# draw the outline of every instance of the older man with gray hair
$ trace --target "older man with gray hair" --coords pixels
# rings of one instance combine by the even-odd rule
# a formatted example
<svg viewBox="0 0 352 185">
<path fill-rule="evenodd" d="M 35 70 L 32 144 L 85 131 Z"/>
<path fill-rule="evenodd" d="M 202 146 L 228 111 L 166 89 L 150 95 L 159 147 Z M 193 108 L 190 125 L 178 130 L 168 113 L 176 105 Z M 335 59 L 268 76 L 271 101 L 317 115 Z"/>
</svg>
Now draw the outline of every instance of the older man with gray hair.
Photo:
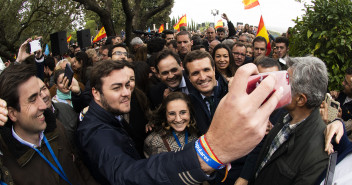
<svg viewBox="0 0 352 185">
<path fill-rule="evenodd" d="M 250 184 L 314 184 L 318 177 L 326 168 L 328 161 L 328 155 L 324 151 L 324 134 L 325 125 L 319 113 L 319 107 L 324 99 L 327 88 L 328 80 L 328 76 L 326 67 L 323 61 L 315 57 L 303 57 L 301 58 L 292 58 L 292 65 L 288 68 L 289 80 L 291 85 L 292 95 L 291 103 L 285 107 L 289 113 L 282 118 L 269 133 L 265 141 L 257 161 L 255 178 Z"/>
<path fill-rule="evenodd" d="M 135 52 L 138 48 L 143 46 L 144 44 L 144 43 L 140 37 L 136 37 L 132 39 L 130 43 L 133 48 L 133 52 L 135 53 Z"/>
</svg>

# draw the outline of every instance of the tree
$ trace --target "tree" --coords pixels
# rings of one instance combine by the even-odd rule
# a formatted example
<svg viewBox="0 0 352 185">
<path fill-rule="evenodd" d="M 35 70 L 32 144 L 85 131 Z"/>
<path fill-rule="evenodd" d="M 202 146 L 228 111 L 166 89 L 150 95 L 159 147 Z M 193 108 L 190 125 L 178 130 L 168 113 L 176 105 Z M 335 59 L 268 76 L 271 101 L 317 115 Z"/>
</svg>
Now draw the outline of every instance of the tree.
<svg viewBox="0 0 352 185">
<path fill-rule="evenodd" d="M 22 42 L 24 42 L 26 39 L 35 35 L 39 35 L 43 36 L 43 41 L 48 43 L 50 34 L 59 31 L 68 29 L 73 21 L 78 20 L 79 12 L 76 8 L 77 3 L 67 0 L 52 1 L 38 0 L 12 0 L 10 1 L 2 1 L 2 6 L 0 6 L 0 28 L 0 56 L 9 60 L 13 58 Z"/>
<path fill-rule="evenodd" d="M 349 0 L 313 0 L 311 5 L 305 5 L 306 11 L 302 18 L 297 18 L 295 21 L 296 24 L 293 30 L 292 36 L 290 38 L 290 56 L 303 56 L 309 54 L 311 54 L 321 59 L 326 63 L 329 74 L 329 90 L 341 88 L 341 81 L 344 77 L 345 70 L 351 65 L 352 51 L 351 53 L 352 35 L 352 2 Z"/>
<path fill-rule="evenodd" d="M 151 24 L 151 19 L 155 19 L 152 23 L 161 24 L 164 22 L 168 22 L 168 16 L 170 13 L 174 0 L 123 0 L 119 1 L 105 0 L 73 0 L 80 3 L 81 3 L 85 9 L 95 12 L 100 18 L 100 20 L 105 29 L 108 36 L 116 35 L 114 24 L 114 21 L 117 22 L 121 21 L 120 16 L 116 16 L 122 9 L 124 13 L 124 23 L 126 35 L 126 43 L 129 44 L 132 34 L 131 36 L 133 30 L 145 30 L 148 23 Z M 117 17 L 119 19 L 113 19 Z"/>
</svg>

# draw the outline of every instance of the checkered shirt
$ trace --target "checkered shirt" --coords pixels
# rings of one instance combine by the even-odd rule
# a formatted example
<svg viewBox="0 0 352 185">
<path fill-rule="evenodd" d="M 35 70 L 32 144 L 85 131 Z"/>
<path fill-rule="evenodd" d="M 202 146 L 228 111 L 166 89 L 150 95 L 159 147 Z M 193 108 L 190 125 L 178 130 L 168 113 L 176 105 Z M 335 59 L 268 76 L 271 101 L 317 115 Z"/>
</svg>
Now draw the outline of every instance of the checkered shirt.
<svg viewBox="0 0 352 185">
<path fill-rule="evenodd" d="M 270 146 L 269 150 L 267 154 L 260 165 L 256 173 L 256 177 L 257 177 L 260 171 L 270 159 L 271 157 L 275 152 L 284 142 L 288 140 L 290 135 L 295 128 L 302 122 L 305 120 L 305 119 L 295 124 L 291 125 L 290 124 L 290 120 L 291 122 L 292 118 L 288 113 L 284 118 L 283 122 L 284 124 L 284 125 L 276 136 L 273 140 Z"/>
</svg>

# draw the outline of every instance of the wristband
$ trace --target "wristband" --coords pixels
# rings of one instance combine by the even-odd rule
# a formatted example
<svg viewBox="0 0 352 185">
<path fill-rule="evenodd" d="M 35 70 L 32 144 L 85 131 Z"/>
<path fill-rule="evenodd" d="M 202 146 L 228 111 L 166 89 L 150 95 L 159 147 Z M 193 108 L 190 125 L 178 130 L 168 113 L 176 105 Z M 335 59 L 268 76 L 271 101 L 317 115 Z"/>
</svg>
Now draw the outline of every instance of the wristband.
<svg viewBox="0 0 352 185">
<path fill-rule="evenodd" d="M 223 165 L 223 163 L 219 160 L 211 149 L 205 137 L 205 135 L 202 135 L 200 138 L 202 147 L 204 148 L 202 149 L 206 149 L 205 150 L 210 157 L 217 162 Z"/>
<path fill-rule="evenodd" d="M 223 168 L 226 166 L 224 165 L 219 163 L 212 159 L 208 154 L 202 147 L 200 143 L 200 142 L 199 138 L 195 143 L 195 148 L 198 154 L 203 161 L 207 164 L 214 169 L 218 170 Z"/>
</svg>

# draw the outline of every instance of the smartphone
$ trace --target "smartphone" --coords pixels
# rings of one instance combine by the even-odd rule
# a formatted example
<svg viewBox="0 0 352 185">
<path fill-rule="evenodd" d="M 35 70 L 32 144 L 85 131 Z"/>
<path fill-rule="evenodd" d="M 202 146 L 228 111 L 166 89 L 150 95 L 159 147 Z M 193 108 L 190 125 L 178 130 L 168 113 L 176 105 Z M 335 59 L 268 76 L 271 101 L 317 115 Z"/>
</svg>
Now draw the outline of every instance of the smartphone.
<svg viewBox="0 0 352 185">
<path fill-rule="evenodd" d="M 329 93 L 326 93 L 325 100 L 326 103 L 328 108 L 328 121 L 330 122 L 337 118 L 338 114 L 339 106 L 340 108 L 340 104 L 337 100 L 336 102 Z"/>
<path fill-rule="evenodd" d="M 326 175 L 324 182 L 324 185 L 332 185 L 333 181 L 333 180 L 335 169 L 337 158 L 337 154 L 338 154 L 337 152 L 333 152 L 333 153 L 329 155 L 329 161 L 327 170 Z"/>
<path fill-rule="evenodd" d="M 40 40 L 34 40 L 30 42 L 29 41 L 30 51 L 29 53 L 33 53 L 37 51 L 42 49 Z"/>
<path fill-rule="evenodd" d="M 68 64 L 70 63 L 67 63 L 65 69 L 64 77 L 67 77 L 68 81 L 69 79 L 68 86 L 69 88 L 71 85 L 74 73 L 70 65 Z"/>
<path fill-rule="evenodd" d="M 274 71 L 276 72 L 261 73 L 257 75 L 250 76 L 248 80 L 247 88 L 246 90 L 247 94 L 250 94 L 268 75 L 272 74 L 274 75 L 276 79 L 276 83 L 274 87 L 274 90 L 271 92 L 263 103 L 265 103 L 271 96 L 275 91 L 281 87 L 283 87 L 283 95 L 279 102 L 278 103 L 275 109 L 281 108 L 282 107 L 290 103 L 291 103 L 291 88 L 289 80 L 289 76 L 287 72 L 288 71 Z"/>
</svg>

